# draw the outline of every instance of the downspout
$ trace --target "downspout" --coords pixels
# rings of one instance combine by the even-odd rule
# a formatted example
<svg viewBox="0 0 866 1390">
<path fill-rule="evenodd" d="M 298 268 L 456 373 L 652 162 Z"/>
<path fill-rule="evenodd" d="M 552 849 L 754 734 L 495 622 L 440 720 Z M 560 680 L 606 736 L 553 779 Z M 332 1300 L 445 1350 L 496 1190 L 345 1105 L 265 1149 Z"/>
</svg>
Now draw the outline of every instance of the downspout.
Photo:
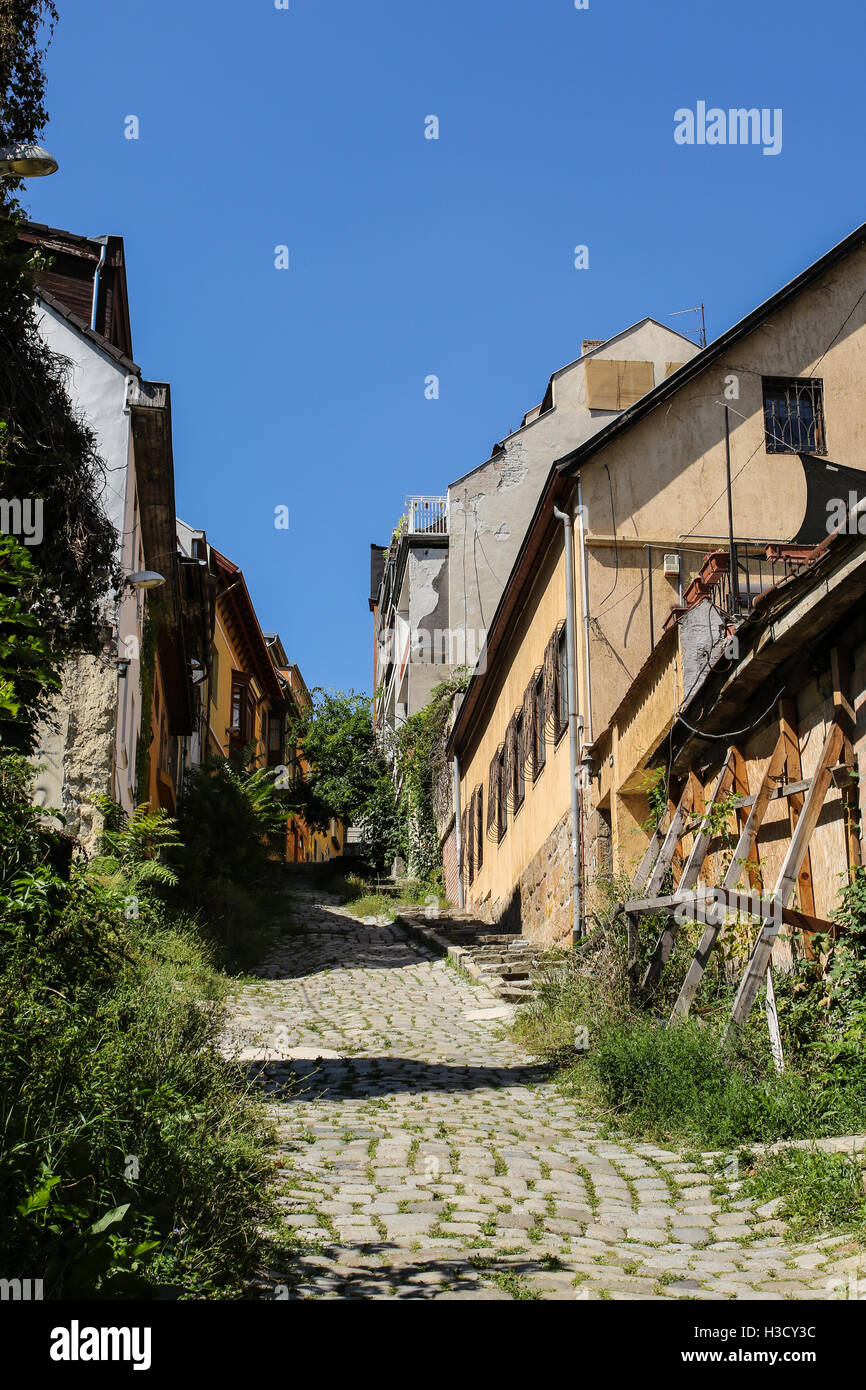
<svg viewBox="0 0 866 1390">
<path fill-rule="evenodd" d="M 107 245 L 103 243 L 99 260 L 94 273 L 92 304 L 91 322 L 90 324 L 91 330 L 96 331 L 98 303 L 98 298 L 101 279 L 101 274 L 105 264 L 107 255 Z"/>
<path fill-rule="evenodd" d="M 453 776 L 455 819 L 455 832 L 458 886 L 458 906 L 461 912 L 464 908 L 464 895 L 462 871 L 463 867 L 462 862 L 461 819 L 460 781 L 459 760 L 456 753 L 453 759 Z"/>
<path fill-rule="evenodd" d="M 582 579 L 582 601 L 584 636 L 584 643 L 586 726 L 586 741 L 591 744 L 593 740 L 592 693 L 590 659 L 590 619 L 588 607 L 588 579 L 587 552 L 585 539 L 584 516 L 580 475 L 578 475 L 577 482 L 578 516 L 578 532 Z"/>
<path fill-rule="evenodd" d="M 566 591 L 566 633 L 571 803 L 573 910 L 573 940 L 582 936 L 583 916 L 580 864 L 580 773 L 578 763 L 578 724 L 575 655 L 574 569 L 573 558 L 573 522 L 570 515 L 554 506 L 554 516 L 563 522 L 564 530 L 565 579 Z"/>
</svg>

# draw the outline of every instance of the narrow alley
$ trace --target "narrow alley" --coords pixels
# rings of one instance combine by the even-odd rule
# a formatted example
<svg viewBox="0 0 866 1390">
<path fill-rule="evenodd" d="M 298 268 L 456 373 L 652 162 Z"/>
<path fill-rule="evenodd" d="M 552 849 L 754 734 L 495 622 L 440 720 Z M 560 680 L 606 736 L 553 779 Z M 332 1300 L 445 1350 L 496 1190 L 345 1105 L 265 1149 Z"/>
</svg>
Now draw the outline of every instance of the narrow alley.
<svg viewBox="0 0 866 1390">
<path fill-rule="evenodd" d="M 718 1182 L 711 1162 L 642 1143 L 609 1142 L 546 1077 L 544 1068 L 508 1041 L 502 1002 L 413 939 L 403 927 L 363 925 L 311 886 L 299 883 L 290 894 L 286 925 L 259 971 L 234 1000 L 228 1052 L 264 1078 L 281 1145 L 280 1204 L 298 1253 L 261 1283 L 258 1296 L 426 1299 L 744 1299 L 831 1298 L 859 1262 L 842 1236 L 799 1247 L 785 1242 L 783 1225 Z"/>
</svg>

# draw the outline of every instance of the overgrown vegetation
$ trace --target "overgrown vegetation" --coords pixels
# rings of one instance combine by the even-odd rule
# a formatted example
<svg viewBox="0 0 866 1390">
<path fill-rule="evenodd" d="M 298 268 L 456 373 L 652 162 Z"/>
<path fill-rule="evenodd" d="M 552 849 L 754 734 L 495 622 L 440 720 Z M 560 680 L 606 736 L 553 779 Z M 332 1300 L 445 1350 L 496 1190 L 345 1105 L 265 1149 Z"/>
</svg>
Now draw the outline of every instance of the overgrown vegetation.
<svg viewBox="0 0 866 1390">
<path fill-rule="evenodd" d="M 368 860 L 375 871 L 389 870 L 397 857 L 405 860 L 410 875 L 434 892 L 441 887 L 437 803 L 445 770 L 444 751 L 454 697 L 467 685 L 468 673 L 462 668 L 432 690 L 429 703 L 402 725 L 393 739 L 387 740 L 374 729 L 371 698 L 353 693 L 314 690 L 311 707 L 301 711 L 290 732 L 309 768 L 303 791 L 303 814 L 308 824 L 323 829 L 331 817 L 363 829 Z"/>
<path fill-rule="evenodd" d="M 420 880 L 406 880 L 395 886 L 395 890 L 386 892 L 376 891 L 375 885 L 361 875 L 351 874 L 332 877 L 327 882 L 328 889 L 339 896 L 350 908 L 353 915 L 359 918 L 376 917 L 393 921 L 402 910 L 416 912 L 420 908 L 437 910 L 448 906 L 447 899 L 428 882 Z"/>
<path fill-rule="evenodd" d="M 746 1174 L 739 1194 L 764 1202 L 781 1199 L 775 1215 L 787 1224 L 791 1239 L 801 1240 L 842 1232 L 858 1233 L 861 1239 L 866 1238 L 866 1173 L 861 1154 L 828 1153 L 818 1149 L 786 1148 L 758 1156 L 744 1155 L 739 1169 Z"/>
<path fill-rule="evenodd" d="M 54 663 L 71 653 L 98 650 L 101 602 L 116 586 L 119 578 L 115 559 L 116 533 L 99 505 L 104 475 L 93 432 L 72 408 L 67 388 L 68 363 L 51 351 L 40 335 L 33 309 L 33 272 L 39 267 L 18 237 L 22 211 L 17 195 L 20 181 L 4 179 L 0 181 L 0 494 L 8 504 L 42 509 L 41 541 L 29 551 L 30 566 L 18 570 L 27 612 L 37 626 L 47 654 Z M 52 0 L 0 0 L 0 143 L 35 142 L 46 123 L 43 39 L 58 17 Z M 35 738 L 35 724 L 24 722 L 18 736 Z"/>
<path fill-rule="evenodd" d="M 810 958 L 794 943 L 794 973 L 774 975 L 786 1066 L 781 1075 L 774 1069 L 761 1001 L 737 1041 L 723 1051 L 720 1038 L 755 927 L 733 923 L 722 934 L 688 1020 L 669 1027 L 666 1023 L 703 925 L 684 923 L 656 995 L 642 1004 L 633 984 L 643 973 L 661 926 L 661 919 L 645 918 L 640 931 L 640 959 L 629 968 L 624 923 L 611 912 L 611 903 L 623 896 L 623 883 L 602 884 L 595 931 L 572 951 L 552 954 L 546 966 L 538 999 L 519 1014 L 515 1029 L 522 1043 L 559 1064 L 565 1089 L 626 1133 L 666 1141 L 676 1139 L 706 1148 L 734 1148 L 741 1144 L 859 1132 L 866 1128 L 866 1033 L 864 1015 L 866 992 L 866 872 L 856 869 L 845 890 L 837 919 L 844 928 L 836 941 L 820 940 Z"/>
<path fill-rule="evenodd" d="M 278 770 L 254 767 L 250 748 L 241 755 L 212 759 L 187 773 L 178 819 L 179 842 L 168 855 L 179 880 L 170 901 L 181 909 L 196 915 L 201 930 L 223 967 L 245 966 L 257 958 L 268 936 L 277 894 L 275 857 L 282 858 L 288 813 L 298 807 L 291 793 L 277 787 Z"/>
<path fill-rule="evenodd" d="M 29 803 L 29 769 L 21 757 L 8 753 L 0 759 L 0 1034 L 0 1121 L 4 1133 L 0 1166 L 0 1241 L 9 1268 L 45 1281 L 45 1297 L 197 1296 L 238 1292 L 255 1256 L 268 1161 L 258 1108 L 245 1085 L 218 1052 L 224 984 L 193 920 L 168 914 L 157 890 L 170 888 L 174 876 L 161 857 L 178 841 L 163 813 L 141 813 L 127 826 L 116 813 L 109 817 L 104 855 L 89 864 L 69 861 L 66 844 Z"/>
<path fill-rule="evenodd" d="M 220 824 L 220 862 L 193 833 L 185 843 L 164 813 L 140 809 L 129 821 L 107 801 L 102 854 L 87 863 L 53 816 L 31 805 L 31 753 L 65 661 L 99 649 L 103 601 L 117 589 L 116 533 L 101 509 L 103 473 L 92 433 L 72 408 L 66 388 L 67 365 L 42 342 L 33 313 L 33 269 L 17 237 L 21 213 L 14 184 L 0 180 L 0 491 L 4 499 L 4 530 L 15 530 L 16 506 L 42 507 L 41 543 L 26 548 L 14 534 L 0 534 L 0 1170 L 0 1241 L 8 1270 L 43 1281 L 45 1297 L 191 1297 L 240 1292 L 255 1259 L 269 1163 L 259 1107 L 242 1076 L 219 1053 L 226 979 L 214 966 L 225 957 L 202 932 L 200 908 L 213 906 L 217 892 L 225 915 L 228 877 L 243 854 L 246 868 L 260 865 L 273 793 L 254 779 L 208 771 L 219 795 L 191 787 L 193 804 Z M 46 122 L 40 23 L 57 19 L 51 0 L 0 0 L 0 143 L 33 142 Z"/>
</svg>

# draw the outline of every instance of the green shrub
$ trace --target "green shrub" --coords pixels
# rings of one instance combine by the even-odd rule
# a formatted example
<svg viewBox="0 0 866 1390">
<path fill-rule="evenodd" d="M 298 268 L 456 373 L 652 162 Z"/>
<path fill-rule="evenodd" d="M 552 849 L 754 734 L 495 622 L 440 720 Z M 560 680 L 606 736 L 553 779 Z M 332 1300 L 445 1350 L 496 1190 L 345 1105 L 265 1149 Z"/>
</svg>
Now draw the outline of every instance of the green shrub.
<svg viewBox="0 0 866 1390">
<path fill-rule="evenodd" d="M 783 1200 L 776 1214 L 788 1224 L 790 1237 L 799 1240 L 837 1232 L 853 1232 L 866 1237 L 866 1175 L 861 1156 L 802 1149 L 788 1148 L 775 1153 L 761 1155 L 746 1174 L 742 1187 L 742 1195 L 764 1202 L 780 1196 Z"/>
<path fill-rule="evenodd" d="M 149 1297 L 168 1290 L 177 1296 L 238 1292 L 254 1261 L 269 1164 L 259 1104 L 219 1049 L 226 981 L 216 971 L 192 921 L 173 921 L 133 869 L 127 875 L 111 855 L 62 877 L 54 867 L 58 838 L 26 803 L 27 773 L 21 761 L 6 758 L 0 764 L 0 1032 L 0 1243 L 8 1267 L 44 1280 L 46 1296 Z"/>
<path fill-rule="evenodd" d="M 720 968 L 711 979 L 701 1007 L 689 1020 L 667 1028 L 667 1019 L 693 945 L 673 954 L 663 977 L 667 986 L 650 1001 L 653 1013 L 629 985 L 624 925 L 600 902 L 592 935 L 572 950 L 550 953 L 542 964 L 537 998 L 518 1013 L 513 1034 L 526 1048 L 560 1065 L 564 1087 L 581 1102 L 629 1133 L 664 1140 L 677 1139 L 712 1148 L 755 1142 L 859 1132 L 866 1126 L 866 1076 L 856 1032 L 861 947 L 856 928 L 839 940 L 827 978 L 805 1004 L 796 1004 L 808 1026 L 808 1046 L 794 1047 L 786 1002 L 800 999 L 798 976 L 776 976 L 788 1066 L 780 1076 L 773 1067 L 763 1009 L 755 1008 L 735 1047 L 722 1049 L 721 1039 L 734 988 Z M 660 926 L 651 922 L 642 928 L 640 970 L 644 969 Z M 849 900 L 853 917 L 857 900 L 853 892 Z M 840 1053 L 840 1038 L 849 1050 Z"/>
</svg>

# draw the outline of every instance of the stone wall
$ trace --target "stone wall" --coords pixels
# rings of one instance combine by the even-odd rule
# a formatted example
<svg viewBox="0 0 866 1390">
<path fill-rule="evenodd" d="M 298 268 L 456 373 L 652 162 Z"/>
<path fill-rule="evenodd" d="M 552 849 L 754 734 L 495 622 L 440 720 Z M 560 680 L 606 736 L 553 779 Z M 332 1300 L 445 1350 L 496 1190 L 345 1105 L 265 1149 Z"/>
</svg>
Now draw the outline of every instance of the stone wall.
<svg viewBox="0 0 866 1390">
<path fill-rule="evenodd" d="M 441 845 L 445 895 L 451 904 L 457 905 L 459 899 L 458 866 L 455 828 L 453 818 L 451 825 Z"/>
<path fill-rule="evenodd" d="M 92 854 L 97 848 L 103 819 L 93 801 L 97 794 L 112 795 L 117 693 L 117 672 L 114 664 L 96 657 L 87 656 L 68 663 L 63 670 L 61 688 L 55 698 L 52 716 L 40 728 L 38 745 L 34 758 L 37 771 L 34 783 L 35 804 L 61 812 L 67 830 L 78 838 L 87 853 Z"/>
<path fill-rule="evenodd" d="M 571 816 L 570 809 L 559 821 L 541 848 L 528 864 L 509 898 L 487 903 L 476 914 L 484 920 L 501 924 L 505 930 L 516 930 L 534 944 L 546 948 L 559 944 L 570 944 L 572 927 L 572 902 Z"/>
</svg>

